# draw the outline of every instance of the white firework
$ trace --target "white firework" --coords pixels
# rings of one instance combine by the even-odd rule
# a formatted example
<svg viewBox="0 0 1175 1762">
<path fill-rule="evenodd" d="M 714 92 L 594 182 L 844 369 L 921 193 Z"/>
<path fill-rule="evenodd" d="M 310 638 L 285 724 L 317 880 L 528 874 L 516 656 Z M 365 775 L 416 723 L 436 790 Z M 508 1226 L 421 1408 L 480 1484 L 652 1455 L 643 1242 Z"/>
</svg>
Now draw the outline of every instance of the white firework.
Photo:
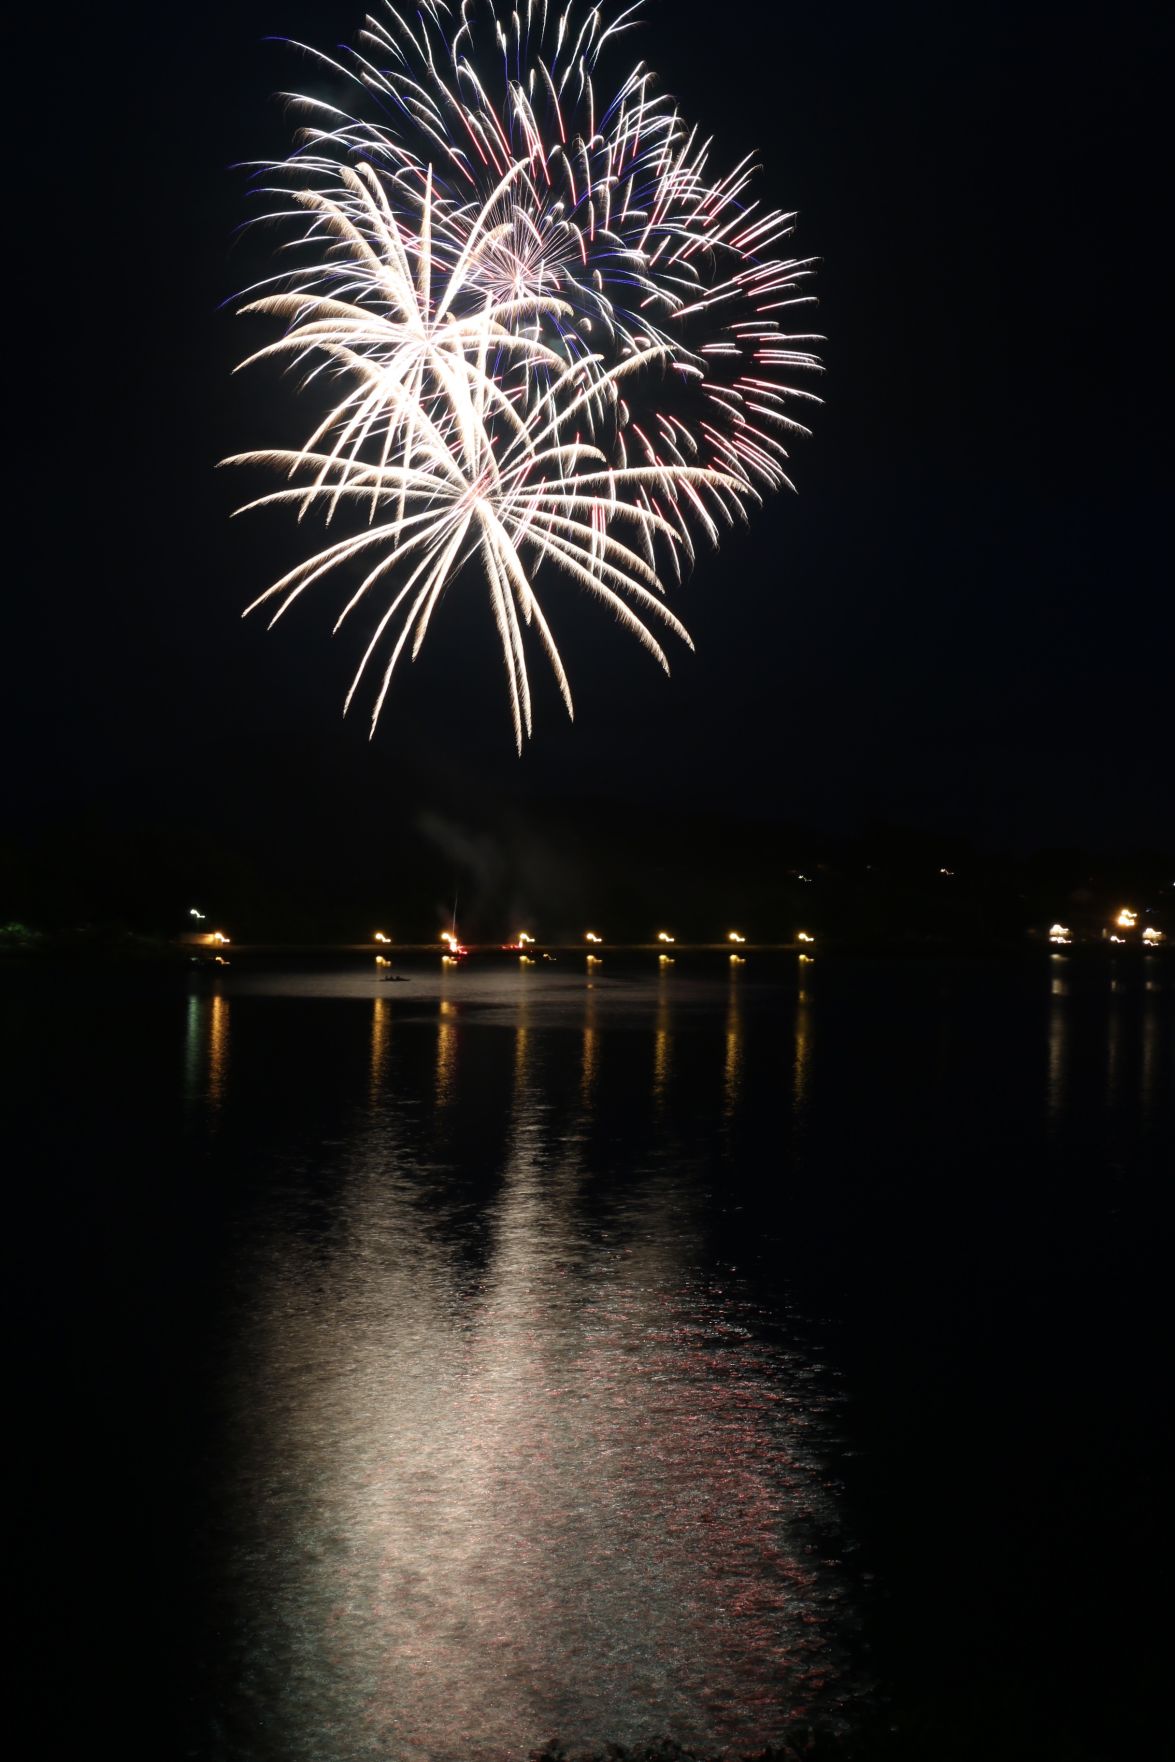
<svg viewBox="0 0 1175 1762">
<path fill-rule="evenodd" d="M 429 0 L 411 21 L 389 6 L 386 23 L 370 19 L 350 65 L 329 61 L 385 110 L 375 123 L 302 98 L 312 120 L 291 158 L 273 166 L 281 220 L 295 220 L 294 265 L 255 289 L 244 310 L 285 319 L 286 333 L 248 359 L 281 358 L 342 389 L 300 450 L 253 451 L 230 461 L 281 466 L 293 485 L 252 501 L 366 520 L 267 589 L 279 616 L 308 586 L 334 570 L 375 560 L 345 605 L 339 624 L 377 588 L 389 592 L 346 703 L 379 647 L 398 630 L 374 705 L 373 730 L 408 637 L 415 657 L 444 591 L 471 564 L 487 584 L 506 662 L 516 743 L 533 728 L 522 628 L 536 630 L 571 711 L 567 674 L 535 592 L 536 573 L 547 562 L 605 602 L 668 668 L 648 619 L 690 641 L 664 603 L 661 559 L 679 579 L 699 528 L 711 539 L 766 488 L 786 483 L 784 437 L 800 428 L 785 406 L 803 393 L 780 374 L 817 365 L 804 337 L 784 334 L 776 313 L 807 298 L 798 290 L 811 264 L 770 255 L 794 217 L 749 203 L 750 163 L 711 183 L 708 154 L 638 65 L 600 115 L 593 82 L 600 48 L 632 23 L 633 6 L 607 27 L 597 6 L 579 27 L 533 3 L 503 22 L 492 0 L 451 9 Z M 502 67 L 495 96 L 474 61 L 478 25 L 490 22 Z"/>
</svg>

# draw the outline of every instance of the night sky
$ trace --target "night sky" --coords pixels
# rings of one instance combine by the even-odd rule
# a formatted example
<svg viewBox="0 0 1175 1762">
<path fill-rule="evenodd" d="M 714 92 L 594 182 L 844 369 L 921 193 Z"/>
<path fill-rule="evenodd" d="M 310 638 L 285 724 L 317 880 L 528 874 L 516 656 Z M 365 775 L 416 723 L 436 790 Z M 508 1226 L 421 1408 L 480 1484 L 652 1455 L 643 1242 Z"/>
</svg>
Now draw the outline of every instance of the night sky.
<svg viewBox="0 0 1175 1762">
<path fill-rule="evenodd" d="M 290 418 L 289 390 L 271 373 L 230 379 L 231 365 L 262 336 L 225 305 L 263 262 L 235 231 L 248 209 L 238 160 L 283 151 L 288 129 L 271 94 L 304 78 L 297 56 L 266 37 L 299 34 L 328 47 L 359 27 L 360 4 L 238 0 L 218 7 L 92 10 L 29 48 L 21 203 L 9 215 L 31 254 L 9 374 L 32 471 L 8 509 L 10 576 L 5 669 L 8 909 L 156 912 L 188 881 L 230 896 L 323 887 L 366 900 L 434 851 L 436 871 L 412 883 L 439 893 L 446 870 L 512 860 L 582 813 L 602 871 L 622 865 L 634 815 L 718 817 L 850 838 L 896 823 L 1000 853 L 1060 845 L 1129 851 L 1172 843 L 1171 676 L 1175 644 L 1159 440 L 1168 418 L 1158 371 L 1170 323 L 1158 76 L 1162 9 L 1072 5 L 650 5 L 625 55 L 645 54 L 688 114 L 714 131 L 727 162 L 758 148 L 771 201 L 800 210 L 795 252 L 818 255 L 824 405 L 792 455 L 798 495 L 771 498 L 746 532 L 707 554 L 673 602 L 698 648 L 674 653 L 671 679 L 569 585 L 547 602 L 577 698 L 574 728 L 537 663 L 537 738 L 519 761 L 487 601 L 469 577 L 447 598 L 421 660 L 399 678 L 372 746 L 364 713 L 340 716 L 361 632 L 329 638 L 338 599 L 328 584 L 271 633 L 239 612 L 298 552 L 280 518 L 227 519 L 251 483 L 212 468 L 222 455 L 268 441 Z"/>
</svg>

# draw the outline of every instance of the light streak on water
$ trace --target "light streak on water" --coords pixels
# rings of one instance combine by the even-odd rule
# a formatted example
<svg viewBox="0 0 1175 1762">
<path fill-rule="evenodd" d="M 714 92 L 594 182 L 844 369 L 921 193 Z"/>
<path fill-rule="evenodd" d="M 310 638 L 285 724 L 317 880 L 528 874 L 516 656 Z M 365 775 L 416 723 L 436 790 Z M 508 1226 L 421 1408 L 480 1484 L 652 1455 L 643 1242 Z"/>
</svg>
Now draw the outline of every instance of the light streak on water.
<svg viewBox="0 0 1175 1762">
<path fill-rule="evenodd" d="M 768 1741 L 834 1692 L 843 1596 L 836 1569 L 821 1561 L 837 1519 L 823 1452 L 832 1397 L 821 1372 L 760 1313 L 736 1280 L 706 1272 L 699 1178 L 675 1138 L 666 1138 L 664 1164 L 603 1193 L 588 1158 L 598 1080 L 599 996 L 585 989 L 580 1024 L 568 1041 L 578 1078 L 571 1120 L 547 1092 L 547 1043 L 537 1035 L 526 985 L 513 1008 L 500 1178 L 477 1221 L 458 1204 L 445 1173 L 412 1145 L 422 1122 L 389 1065 L 389 1004 L 375 1000 L 369 1058 L 386 1077 L 380 1107 L 356 1115 L 326 1237 L 288 1197 L 264 1221 L 246 1284 L 232 1375 L 237 1444 L 227 1501 L 235 1513 L 235 1717 L 288 1762 L 504 1762 L 558 1735 L 572 1745 L 670 1736 L 694 1746 Z M 455 1066 L 456 1006 L 448 997 L 415 1016 L 398 999 L 396 1040 L 435 1033 L 437 1103 L 459 1113 L 470 1073 Z M 738 1107 L 743 1027 L 738 982 L 730 987 L 716 1079 L 725 1106 Z M 677 1032 L 663 980 L 657 992 L 653 1086 L 666 1108 Z"/>
</svg>

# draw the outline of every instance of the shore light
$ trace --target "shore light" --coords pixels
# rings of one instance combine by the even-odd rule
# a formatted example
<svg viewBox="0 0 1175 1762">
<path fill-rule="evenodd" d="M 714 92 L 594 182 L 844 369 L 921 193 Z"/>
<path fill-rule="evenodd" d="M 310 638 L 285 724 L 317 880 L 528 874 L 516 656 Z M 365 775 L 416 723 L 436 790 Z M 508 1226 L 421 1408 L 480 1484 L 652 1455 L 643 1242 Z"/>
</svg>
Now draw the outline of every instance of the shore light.
<svg viewBox="0 0 1175 1762">
<path fill-rule="evenodd" d="M 381 931 L 374 932 L 374 942 L 386 945 L 391 943 L 391 938 Z"/>
<path fill-rule="evenodd" d="M 672 944 L 675 940 L 673 936 L 663 931 L 657 932 L 657 940 L 662 943 L 667 944 Z"/>
<path fill-rule="evenodd" d="M 1158 946 L 1164 939 L 1164 932 L 1154 927 L 1146 927 L 1142 933 L 1142 941 L 1150 947 Z"/>
<path fill-rule="evenodd" d="M 1129 908 L 1124 907 L 1118 912 L 1115 922 L 1118 928 L 1127 929 L 1132 929 L 1136 926 L 1137 918 L 1137 912 Z"/>
<path fill-rule="evenodd" d="M 802 943 L 807 944 L 813 944 L 815 940 L 814 936 L 802 930 L 797 933 L 797 940 Z"/>
<path fill-rule="evenodd" d="M 211 941 L 218 946 L 223 946 L 229 943 L 230 939 L 227 935 L 220 931 L 211 932 Z"/>
<path fill-rule="evenodd" d="M 1050 943 L 1063 946 L 1071 944 L 1071 933 L 1069 928 L 1058 923 L 1054 923 L 1050 928 L 1049 935 Z"/>
<path fill-rule="evenodd" d="M 196 908 L 194 907 L 189 909 L 189 916 L 201 921 L 205 920 L 206 915 Z"/>
<path fill-rule="evenodd" d="M 601 944 L 603 939 L 598 935 L 591 931 L 587 931 L 585 935 L 585 939 L 588 943 L 595 944 Z"/>
<path fill-rule="evenodd" d="M 729 942 L 742 945 L 745 941 L 745 937 L 736 931 L 729 931 L 727 939 Z"/>
</svg>

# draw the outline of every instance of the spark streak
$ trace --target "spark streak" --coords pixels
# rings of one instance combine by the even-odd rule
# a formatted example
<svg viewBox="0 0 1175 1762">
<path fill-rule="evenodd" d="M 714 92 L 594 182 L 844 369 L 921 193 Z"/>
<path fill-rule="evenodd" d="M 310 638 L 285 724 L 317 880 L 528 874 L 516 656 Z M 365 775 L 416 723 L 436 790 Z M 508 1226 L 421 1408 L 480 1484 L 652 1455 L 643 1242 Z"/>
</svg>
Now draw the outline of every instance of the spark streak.
<svg viewBox="0 0 1175 1762">
<path fill-rule="evenodd" d="M 535 588 L 543 565 L 593 595 L 669 670 L 660 635 L 691 639 L 665 603 L 665 573 L 677 581 L 695 557 L 695 531 L 711 542 L 767 490 L 787 485 L 785 437 L 807 431 L 789 413 L 792 372 L 816 368 L 809 335 L 786 334 L 774 313 L 809 300 L 801 290 L 813 263 L 773 255 L 795 217 L 748 199 L 754 162 L 711 176 L 711 145 L 686 126 L 641 61 L 605 104 L 599 57 L 606 41 L 633 28 L 639 0 L 605 24 L 605 8 L 510 7 L 501 0 L 423 0 L 410 16 L 388 2 L 341 61 L 306 50 L 354 99 L 354 112 L 321 98 L 292 97 L 306 122 L 289 157 L 256 168 L 269 219 L 289 228 L 282 270 L 251 288 L 241 311 L 283 321 L 285 331 L 242 363 L 278 362 L 333 399 L 301 447 L 252 450 L 225 462 L 277 468 L 289 485 L 251 500 L 249 509 L 285 504 L 347 529 L 260 594 L 276 621 L 314 583 L 337 572 L 351 587 L 335 630 L 361 606 L 375 618 L 346 706 L 380 652 L 372 732 L 405 647 L 415 659 L 445 592 L 466 569 L 487 590 L 503 654 L 517 749 L 534 725 L 523 632 L 537 636 L 571 715 L 569 679 Z"/>
</svg>

